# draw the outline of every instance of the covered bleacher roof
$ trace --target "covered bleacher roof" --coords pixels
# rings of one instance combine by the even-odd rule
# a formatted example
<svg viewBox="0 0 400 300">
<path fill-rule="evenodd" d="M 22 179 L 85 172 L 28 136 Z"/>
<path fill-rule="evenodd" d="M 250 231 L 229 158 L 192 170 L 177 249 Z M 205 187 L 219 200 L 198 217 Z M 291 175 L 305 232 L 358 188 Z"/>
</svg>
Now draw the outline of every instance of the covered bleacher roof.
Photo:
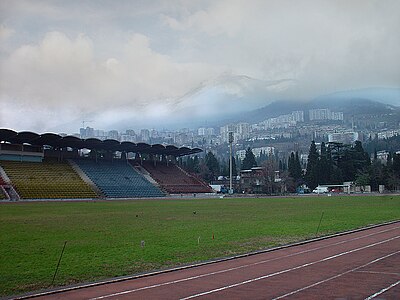
<svg viewBox="0 0 400 300">
<path fill-rule="evenodd" d="M 204 151 L 198 148 L 178 147 L 171 145 L 156 144 L 152 145 L 145 143 L 135 143 L 126 141 L 122 142 L 116 141 L 118 140 L 108 139 L 103 141 L 95 138 L 83 139 L 73 136 L 62 136 L 57 134 L 51 133 L 38 134 L 33 132 L 24 131 L 18 132 L 8 129 L 0 129 L 0 142 L 5 142 L 15 144 L 28 144 L 36 146 L 50 146 L 54 148 L 64 148 L 68 147 L 78 149 L 82 149 L 114 151 L 155 154 L 164 155 L 171 155 L 176 157 L 194 154 Z"/>
</svg>

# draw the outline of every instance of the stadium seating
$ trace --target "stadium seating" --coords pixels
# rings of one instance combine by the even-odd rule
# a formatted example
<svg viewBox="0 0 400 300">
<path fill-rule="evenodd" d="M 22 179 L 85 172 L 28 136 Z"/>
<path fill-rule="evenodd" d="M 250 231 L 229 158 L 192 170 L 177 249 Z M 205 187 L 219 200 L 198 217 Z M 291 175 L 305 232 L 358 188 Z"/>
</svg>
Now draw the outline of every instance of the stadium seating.
<svg viewBox="0 0 400 300">
<path fill-rule="evenodd" d="M 97 198 L 97 194 L 79 177 L 69 164 L 56 162 L 24 162 L 0 161 L 0 164 L 10 179 L 12 184 L 22 199 L 60 199 L 83 198 Z"/>
<path fill-rule="evenodd" d="M 123 161 L 100 161 L 96 162 L 88 159 L 83 159 L 79 160 L 74 160 L 75 162 L 81 169 L 93 182 L 102 192 L 106 197 L 113 198 L 125 198 L 148 197 L 160 197 L 165 195 L 162 191 L 147 180 L 137 171 L 130 165 Z"/>
<path fill-rule="evenodd" d="M 3 189 L 0 188 L 0 200 L 8 199 L 7 198 L 7 197 L 4 192 Z"/>
<path fill-rule="evenodd" d="M 205 183 L 199 179 L 185 172 L 176 165 L 174 164 L 170 164 L 167 166 L 165 162 L 158 162 L 155 166 L 153 162 L 148 161 L 144 161 L 143 166 L 150 174 L 153 179 L 157 181 L 162 188 L 169 193 L 209 193 L 213 190 Z"/>
<path fill-rule="evenodd" d="M 7 199 L 7 198 L 2 188 L 1 187 L 2 185 L 6 185 L 6 183 L 2 177 L 1 176 L 0 174 L 0 200 L 2 200 Z"/>
</svg>

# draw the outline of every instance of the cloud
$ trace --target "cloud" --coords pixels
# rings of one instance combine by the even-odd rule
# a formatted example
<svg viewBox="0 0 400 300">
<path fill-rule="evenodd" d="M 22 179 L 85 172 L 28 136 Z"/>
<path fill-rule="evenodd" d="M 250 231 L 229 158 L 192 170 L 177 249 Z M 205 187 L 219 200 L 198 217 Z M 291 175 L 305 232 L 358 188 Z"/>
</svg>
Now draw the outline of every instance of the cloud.
<svg viewBox="0 0 400 300">
<path fill-rule="evenodd" d="M 387 0 L 383 6 L 381 1 L 353 1 L 344 3 L 328 1 L 215 1 L 205 7 L 195 8 L 164 16 L 164 23 L 184 37 L 195 36 L 197 42 L 207 45 L 196 53 L 205 60 L 216 62 L 230 67 L 234 73 L 243 74 L 267 80 L 274 80 L 282 78 L 292 78 L 299 81 L 299 89 L 296 93 L 303 97 L 309 97 L 328 90 L 343 89 L 373 85 L 398 85 L 400 74 L 400 62 L 396 53 L 400 53 L 400 38 L 395 29 L 400 27 L 400 2 Z"/>
<path fill-rule="evenodd" d="M 39 44 L 21 46 L 2 62 L 1 69 L 0 100 L 7 105 L 2 106 L 3 123 L 6 115 L 10 116 L 9 121 L 10 126 L 16 126 L 19 118 L 15 113 L 14 104 L 18 103 L 33 121 L 37 117 L 36 123 L 42 119 L 41 113 L 49 115 L 52 111 L 59 121 L 66 122 L 72 118 L 99 111 L 121 107 L 130 107 L 133 116 L 145 107 L 155 105 L 180 96 L 188 90 L 214 74 L 218 68 L 199 63 L 176 63 L 170 57 L 157 53 L 151 49 L 149 40 L 146 36 L 134 33 L 124 47 L 123 56 L 119 58 L 111 57 L 103 61 L 96 59 L 93 48 L 93 44 L 90 38 L 84 35 L 79 35 L 72 39 L 60 32 L 48 32 Z"/>
<path fill-rule="evenodd" d="M 7 39 L 13 35 L 15 31 L 12 29 L 7 27 L 3 24 L 1 24 L 0 27 L 0 41 L 3 40 Z"/>
<path fill-rule="evenodd" d="M 190 14 L 179 19 L 166 15 L 162 16 L 165 23 L 173 29 L 176 30 L 184 30 L 195 29 L 213 36 L 215 35 L 226 34 L 231 37 L 232 37 L 239 31 L 243 24 L 245 15 L 245 12 L 249 6 L 245 1 L 230 0 L 232 1 L 215 1 L 208 7 L 204 9 L 200 9 Z"/>
</svg>

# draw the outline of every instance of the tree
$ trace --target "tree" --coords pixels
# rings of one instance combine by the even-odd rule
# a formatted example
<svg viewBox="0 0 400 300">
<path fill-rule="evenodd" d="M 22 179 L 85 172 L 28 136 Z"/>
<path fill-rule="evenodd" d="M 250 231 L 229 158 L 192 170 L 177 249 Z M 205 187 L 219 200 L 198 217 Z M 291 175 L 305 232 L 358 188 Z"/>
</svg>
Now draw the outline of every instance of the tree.
<svg viewBox="0 0 400 300">
<path fill-rule="evenodd" d="M 400 154 L 394 154 L 393 158 L 392 169 L 395 174 L 400 177 Z"/>
<path fill-rule="evenodd" d="M 245 158 L 243 159 L 241 169 L 243 170 L 247 170 L 257 166 L 257 163 L 253 152 L 252 151 L 250 147 L 248 147 L 245 154 Z"/>
<path fill-rule="evenodd" d="M 269 159 L 264 161 L 262 165 L 263 169 L 264 179 L 264 187 L 263 189 L 265 193 L 270 194 L 280 192 L 279 185 L 279 184 L 275 182 L 275 172 L 278 168 L 277 163 L 273 159 Z"/>
<path fill-rule="evenodd" d="M 205 161 L 205 163 L 208 168 L 210 172 L 210 176 L 209 180 L 214 180 L 218 175 L 220 170 L 219 163 L 217 159 L 214 154 L 210 151 L 206 154 Z"/>
<path fill-rule="evenodd" d="M 353 181 L 358 173 L 364 172 L 366 168 L 370 165 L 370 161 L 369 156 L 363 149 L 361 141 L 356 141 L 354 146 L 347 145 L 343 148 L 342 159 L 339 165 L 342 171 L 344 181 Z"/>
<path fill-rule="evenodd" d="M 289 176 L 293 178 L 294 180 L 295 176 L 295 169 L 294 165 L 295 163 L 295 159 L 294 152 L 291 152 L 291 153 L 288 160 L 288 166 Z"/>
<path fill-rule="evenodd" d="M 309 152 L 307 165 L 305 179 L 308 186 L 311 190 L 315 189 L 318 186 L 319 182 L 318 165 L 319 165 L 318 161 L 319 157 L 315 143 L 315 141 L 312 141 Z"/>
<path fill-rule="evenodd" d="M 186 169 L 187 171 L 192 172 L 199 173 L 199 159 L 197 155 L 193 156 L 195 157 L 191 157 L 189 156 L 186 161 Z"/>
<path fill-rule="evenodd" d="M 298 151 L 296 151 L 294 165 L 295 177 L 297 180 L 301 180 L 302 178 L 302 170 L 298 153 Z"/>
<path fill-rule="evenodd" d="M 327 150 L 326 146 L 324 142 L 322 142 L 321 145 L 321 153 L 318 166 L 318 172 L 320 180 L 319 182 L 323 184 L 327 184 L 330 183 L 331 175 L 331 168 Z"/>
<path fill-rule="evenodd" d="M 188 156 L 190 157 L 187 157 L 186 162 L 185 161 L 184 165 L 187 171 L 192 172 L 194 172 L 193 161 L 192 157 Z"/>
<path fill-rule="evenodd" d="M 296 150 L 296 154 L 292 152 L 289 158 L 288 163 L 289 176 L 292 177 L 297 184 L 301 181 L 302 177 L 302 171 L 298 153 Z"/>
<path fill-rule="evenodd" d="M 223 158 L 220 164 L 221 169 L 220 171 L 220 175 L 225 176 L 229 176 L 229 160 L 227 161 L 224 159 Z"/>
<path fill-rule="evenodd" d="M 356 175 L 356 179 L 355 181 L 356 185 L 361 186 L 365 186 L 370 184 L 371 178 L 369 173 L 365 172 L 361 172 Z"/>
<path fill-rule="evenodd" d="M 285 169 L 284 170 L 284 165 L 282 161 L 283 160 L 279 160 L 279 169 L 280 171 L 284 171 Z"/>
</svg>

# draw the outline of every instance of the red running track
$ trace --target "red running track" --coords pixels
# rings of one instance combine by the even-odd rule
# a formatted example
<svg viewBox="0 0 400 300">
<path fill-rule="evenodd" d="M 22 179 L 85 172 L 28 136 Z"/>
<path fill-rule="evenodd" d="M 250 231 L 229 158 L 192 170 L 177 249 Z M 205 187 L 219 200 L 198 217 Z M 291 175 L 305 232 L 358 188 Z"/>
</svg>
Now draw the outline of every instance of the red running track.
<svg viewBox="0 0 400 300">
<path fill-rule="evenodd" d="M 390 224 L 282 249 L 197 267 L 150 276 L 84 288 L 38 297 L 40 299 L 202 299 L 400 299 L 400 222 Z"/>
</svg>

